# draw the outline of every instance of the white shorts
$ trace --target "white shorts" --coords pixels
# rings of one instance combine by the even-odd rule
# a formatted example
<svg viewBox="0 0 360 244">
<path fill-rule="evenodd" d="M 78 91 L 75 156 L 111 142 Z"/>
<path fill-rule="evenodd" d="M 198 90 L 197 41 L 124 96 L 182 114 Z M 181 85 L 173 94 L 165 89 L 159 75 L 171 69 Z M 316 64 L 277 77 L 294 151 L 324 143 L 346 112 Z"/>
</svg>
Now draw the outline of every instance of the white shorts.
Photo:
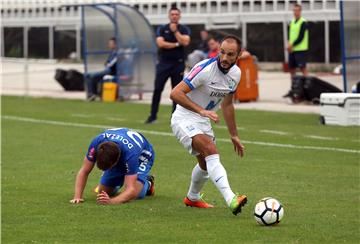
<svg viewBox="0 0 360 244">
<path fill-rule="evenodd" d="M 199 134 L 203 134 L 207 135 L 212 138 L 215 144 L 215 138 L 214 133 L 212 129 L 210 121 L 200 121 L 192 119 L 188 117 L 182 117 L 173 115 L 171 119 L 171 125 L 173 133 L 183 146 L 188 150 L 190 154 L 196 156 L 200 154 L 192 148 L 192 137 Z"/>
</svg>

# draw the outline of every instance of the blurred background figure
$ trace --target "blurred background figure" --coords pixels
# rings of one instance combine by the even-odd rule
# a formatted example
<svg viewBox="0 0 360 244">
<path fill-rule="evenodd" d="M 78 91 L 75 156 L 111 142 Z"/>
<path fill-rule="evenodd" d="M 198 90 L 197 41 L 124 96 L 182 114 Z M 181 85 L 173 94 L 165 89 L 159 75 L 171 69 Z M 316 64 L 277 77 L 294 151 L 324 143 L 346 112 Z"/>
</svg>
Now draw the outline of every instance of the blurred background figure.
<svg viewBox="0 0 360 244">
<path fill-rule="evenodd" d="M 302 8 L 300 4 L 294 4 L 293 10 L 294 18 L 290 23 L 289 30 L 289 38 L 287 46 L 287 50 L 289 54 L 289 70 L 292 80 L 296 72 L 296 68 L 299 68 L 303 75 L 303 76 L 307 76 L 308 72 L 306 68 L 307 58 L 309 47 L 309 33 L 307 21 L 301 16 L 301 12 Z M 289 96 L 289 93 L 283 96 L 285 97 Z"/>
<path fill-rule="evenodd" d="M 181 16 L 181 11 L 175 6 L 169 10 L 168 15 L 170 22 L 168 24 L 158 27 L 156 35 L 157 35 L 156 42 L 159 49 L 159 61 L 156 68 L 155 86 L 152 101 L 150 114 L 145 123 L 152 123 L 156 121 L 162 92 L 167 80 L 171 77 L 171 85 L 173 89 L 183 78 L 185 66 L 185 52 L 184 47 L 188 46 L 190 42 L 190 29 L 186 26 L 179 23 Z M 173 112 L 177 104 L 173 103 Z"/>
<path fill-rule="evenodd" d="M 196 49 L 201 50 L 206 53 L 207 53 L 209 49 L 207 44 L 208 38 L 209 40 L 209 35 L 208 31 L 204 30 L 201 30 L 200 33 L 200 38 L 201 38 L 199 43 L 198 44 L 198 48 Z"/>
<path fill-rule="evenodd" d="M 304 76 L 307 76 L 308 74 L 306 67 L 307 57 L 307 53 L 309 49 L 309 34 L 307 21 L 301 15 L 301 4 L 295 4 L 293 9 L 294 17 L 290 24 L 289 29 L 289 39 L 287 49 L 289 53 L 289 66 L 291 77 L 295 76 L 296 68 L 299 68 Z"/>
<path fill-rule="evenodd" d="M 198 44 L 196 49 L 188 55 L 188 65 L 190 68 L 191 69 L 194 65 L 202 60 L 206 59 L 208 54 L 209 50 L 208 42 L 209 34 L 206 30 L 201 30 L 200 33 L 200 40 Z"/>
<path fill-rule="evenodd" d="M 220 50 L 220 42 L 216 39 L 214 39 L 216 38 L 212 36 L 208 38 L 207 43 L 209 50 L 208 55 L 207 53 L 207 58 L 212 58 L 217 56 Z"/>
<path fill-rule="evenodd" d="M 112 75 L 112 76 L 116 75 L 117 53 L 116 39 L 113 37 L 109 39 L 108 44 L 108 48 L 111 52 L 108 57 L 105 63 L 105 67 L 104 70 L 88 73 L 85 77 L 86 86 L 87 98 L 88 101 L 94 101 L 100 94 L 101 88 L 99 88 L 99 83 L 102 83 L 104 75 Z"/>
</svg>

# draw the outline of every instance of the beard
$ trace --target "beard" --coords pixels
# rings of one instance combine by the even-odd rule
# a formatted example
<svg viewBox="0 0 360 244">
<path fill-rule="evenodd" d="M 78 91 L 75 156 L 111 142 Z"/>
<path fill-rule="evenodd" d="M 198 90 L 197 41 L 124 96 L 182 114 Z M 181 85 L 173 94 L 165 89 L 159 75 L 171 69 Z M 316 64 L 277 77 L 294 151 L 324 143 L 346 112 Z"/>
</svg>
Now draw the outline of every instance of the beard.
<svg viewBox="0 0 360 244">
<path fill-rule="evenodd" d="M 231 63 L 230 63 L 226 61 L 220 61 L 221 66 L 225 69 L 229 68 L 230 66 L 231 68 Z"/>
<path fill-rule="evenodd" d="M 236 63 L 236 61 L 232 63 L 230 63 L 227 61 L 221 61 L 219 56 L 217 60 L 218 67 L 224 74 L 228 73 L 228 72 Z M 223 66 L 224 64 L 226 67 L 226 68 Z"/>
</svg>

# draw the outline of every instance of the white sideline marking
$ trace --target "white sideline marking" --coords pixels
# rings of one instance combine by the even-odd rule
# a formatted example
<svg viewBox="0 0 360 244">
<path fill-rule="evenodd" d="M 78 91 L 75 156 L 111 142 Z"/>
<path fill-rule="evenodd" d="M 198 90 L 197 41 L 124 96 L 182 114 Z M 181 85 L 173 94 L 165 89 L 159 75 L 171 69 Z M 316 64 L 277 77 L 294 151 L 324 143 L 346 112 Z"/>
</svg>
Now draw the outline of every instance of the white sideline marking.
<svg viewBox="0 0 360 244">
<path fill-rule="evenodd" d="M 72 118 L 73 117 L 88 118 L 93 117 L 95 116 L 88 114 L 71 114 Z"/>
<path fill-rule="evenodd" d="M 112 121 L 124 121 L 126 120 L 122 118 L 110 117 L 106 117 L 105 119 Z"/>
<path fill-rule="evenodd" d="M 96 117 L 96 116 L 88 114 L 71 114 L 72 117 L 87 118 L 91 118 Z M 124 118 L 110 117 L 105 117 L 105 119 L 112 121 L 122 121 L 126 120 Z"/>
<path fill-rule="evenodd" d="M 215 125 L 214 128 L 223 129 L 228 129 L 228 127 L 227 126 L 219 125 Z M 245 130 L 245 128 L 243 127 L 237 127 L 238 130 Z"/>
<path fill-rule="evenodd" d="M 269 142 L 254 141 L 242 140 L 243 143 L 248 144 L 260 145 L 265 146 L 285 148 L 299 149 L 303 149 L 323 151 L 334 151 L 347 153 L 351 153 L 360 154 L 360 150 L 342 148 L 322 147 L 311 146 L 307 146 L 288 144 L 273 143 Z M 23 117 L 13 116 L 9 116 L 5 115 L 1 117 L 4 119 L 26 122 L 44 124 L 56 125 L 67 126 L 77 127 L 90 128 L 99 128 L 104 129 L 117 127 L 110 125 L 102 125 L 77 123 L 47 120 L 38 119 Z M 137 129 L 133 129 L 139 132 L 155 135 L 165 136 L 169 136 L 173 137 L 172 133 L 156 131 Z M 230 139 L 218 138 L 215 140 L 225 142 L 231 143 Z"/>
<path fill-rule="evenodd" d="M 317 136 L 315 135 L 304 135 L 304 137 L 313 139 L 324 140 L 338 140 L 338 138 L 332 137 Z"/>
<path fill-rule="evenodd" d="M 278 135 L 288 135 L 289 133 L 281 131 L 273 130 L 260 130 L 261 133 L 275 134 Z"/>
</svg>

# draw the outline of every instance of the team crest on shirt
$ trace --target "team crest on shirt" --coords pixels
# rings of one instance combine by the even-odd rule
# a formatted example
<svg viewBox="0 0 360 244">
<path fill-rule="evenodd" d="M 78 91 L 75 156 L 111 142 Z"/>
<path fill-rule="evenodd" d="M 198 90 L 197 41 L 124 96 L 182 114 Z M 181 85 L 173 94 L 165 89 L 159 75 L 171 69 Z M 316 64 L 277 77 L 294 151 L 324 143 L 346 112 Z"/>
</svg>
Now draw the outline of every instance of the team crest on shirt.
<svg viewBox="0 0 360 244">
<path fill-rule="evenodd" d="M 233 79 L 229 77 L 228 80 L 228 88 L 232 90 L 234 89 L 236 84 L 235 80 L 233 80 Z"/>
</svg>

